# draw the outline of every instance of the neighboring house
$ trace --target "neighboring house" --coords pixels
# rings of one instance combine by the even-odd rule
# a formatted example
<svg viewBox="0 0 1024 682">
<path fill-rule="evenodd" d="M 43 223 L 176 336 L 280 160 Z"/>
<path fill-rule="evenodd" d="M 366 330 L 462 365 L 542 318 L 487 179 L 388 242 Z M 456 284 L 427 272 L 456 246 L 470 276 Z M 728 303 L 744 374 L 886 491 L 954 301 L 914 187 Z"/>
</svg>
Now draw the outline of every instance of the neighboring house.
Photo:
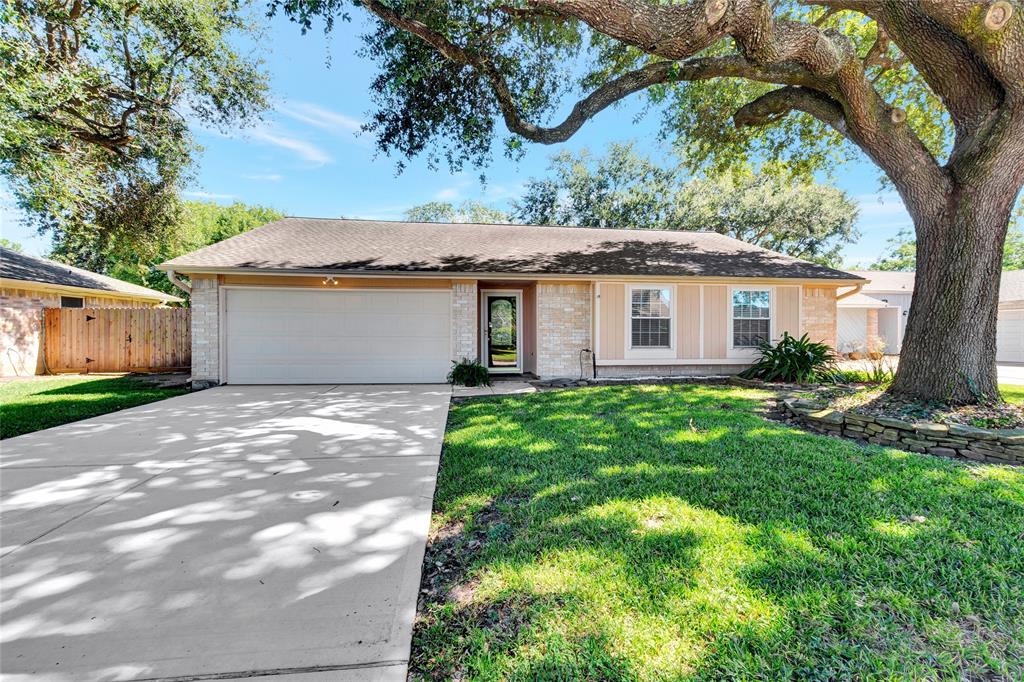
<svg viewBox="0 0 1024 682">
<path fill-rule="evenodd" d="M 858 277 L 711 233 L 502 225 L 450 224 L 286 218 L 161 264 L 173 280 L 183 273 L 191 279 L 193 381 L 217 383 L 443 382 L 453 360 L 478 359 L 494 373 L 526 373 L 545 378 L 591 376 L 595 367 L 599 376 L 697 375 L 737 372 L 752 361 L 757 340 L 807 332 L 814 339 L 835 344 L 837 296 L 863 282 Z"/>
<path fill-rule="evenodd" d="M 879 339 L 885 354 L 898 354 L 901 348 L 914 287 L 914 272 L 888 271 L 851 271 L 851 274 L 868 280 L 859 294 L 848 297 L 838 302 L 838 341 L 837 350 L 842 353 L 871 350 L 879 345 L 873 340 Z"/>
<path fill-rule="evenodd" d="M 42 370 L 41 336 L 42 312 L 44 308 L 119 307 L 148 307 L 183 301 L 178 297 L 46 259 L 28 255 L 0 247 L 0 370 L 3 376 L 35 374 Z"/>
<path fill-rule="evenodd" d="M 896 271 L 851 271 L 852 274 L 868 280 L 859 294 L 845 298 L 838 303 L 838 350 L 845 353 L 870 346 L 870 339 L 876 336 L 882 340 L 886 353 L 898 354 L 901 348 L 914 289 L 915 273 Z M 1024 271 L 1002 272 L 996 344 L 998 362 L 1024 362 Z"/>
</svg>

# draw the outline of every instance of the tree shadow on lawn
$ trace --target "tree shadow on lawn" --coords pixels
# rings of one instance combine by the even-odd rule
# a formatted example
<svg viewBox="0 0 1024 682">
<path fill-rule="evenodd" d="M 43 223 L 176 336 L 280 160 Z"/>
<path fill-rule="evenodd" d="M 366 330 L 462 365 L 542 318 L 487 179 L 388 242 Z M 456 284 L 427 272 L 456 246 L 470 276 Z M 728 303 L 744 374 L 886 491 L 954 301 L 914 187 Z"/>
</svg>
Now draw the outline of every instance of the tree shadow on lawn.
<svg viewBox="0 0 1024 682">
<path fill-rule="evenodd" d="M 733 389 L 677 386 L 596 388 L 469 402 L 452 409 L 435 504 L 436 534 L 448 530 L 446 552 L 428 551 L 428 561 L 459 564 L 446 579 L 428 585 L 414 640 L 412 670 L 431 678 L 614 679 L 856 678 L 873 676 L 1015 679 L 1024 675 L 1024 552 L 1024 473 L 1010 468 L 959 463 L 805 433 L 755 416 L 761 394 Z M 507 613 L 515 628 L 479 614 Z"/>
</svg>

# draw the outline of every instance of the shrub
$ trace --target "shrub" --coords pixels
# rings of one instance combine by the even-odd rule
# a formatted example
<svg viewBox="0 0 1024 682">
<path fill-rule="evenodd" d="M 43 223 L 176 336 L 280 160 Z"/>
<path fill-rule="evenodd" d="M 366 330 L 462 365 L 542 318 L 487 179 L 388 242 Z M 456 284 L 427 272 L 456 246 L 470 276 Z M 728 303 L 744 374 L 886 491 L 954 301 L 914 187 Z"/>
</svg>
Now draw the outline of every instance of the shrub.
<svg viewBox="0 0 1024 682">
<path fill-rule="evenodd" d="M 776 345 L 766 342 L 760 343 L 758 347 L 760 358 L 739 376 L 746 378 L 798 383 L 837 382 L 844 376 L 836 366 L 836 357 L 831 348 L 823 343 L 811 342 L 806 334 L 797 339 L 784 332 L 781 340 Z"/>
<path fill-rule="evenodd" d="M 487 368 L 477 361 L 464 358 L 458 362 L 453 362 L 453 366 L 447 377 L 448 382 L 452 384 L 464 385 L 468 387 L 481 386 L 487 386 L 491 384 L 490 377 Z"/>
</svg>

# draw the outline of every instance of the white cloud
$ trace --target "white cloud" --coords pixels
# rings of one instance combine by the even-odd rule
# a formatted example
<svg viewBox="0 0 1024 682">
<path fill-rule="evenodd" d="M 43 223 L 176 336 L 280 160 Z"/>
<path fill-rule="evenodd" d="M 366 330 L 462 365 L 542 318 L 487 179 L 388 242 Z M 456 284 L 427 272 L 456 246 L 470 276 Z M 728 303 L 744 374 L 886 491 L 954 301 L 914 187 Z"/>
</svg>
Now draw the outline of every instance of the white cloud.
<svg viewBox="0 0 1024 682">
<path fill-rule="evenodd" d="M 187 191 L 182 194 L 187 197 L 210 200 L 223 199 L 233 199 L 237 195 L 213 193 L 202 191 Z"/>
<path fill-rule="evenodd" d="M 882 192 L 873 194 L 863 194 L 855 197 L 860 213 L 861 218 L 872 218 L 904 216 L 909 216 L 901 198 L 897 192 Z"/>
<path fill-rule="evenodd" d="M 281 181 L 283 179 L 283 175 L 274 173 L 269 173 L 265 174 L 248 174 L 241 176 L 245 179 L 258 181 L 277 182 Z"/>
<path fill-rule="evenodd" d="M 277 111 L 284 115 L 307 124 L 335 133 L 358 133 L 363 125 L 361 120 L 325 108 L 308 102 L 293 102 L 285 104 L 281 104 L 276 107 Z"/>
<path fill-rule="evenodd" d="M 265 127 L 258 127 L 247 131 L 254 139 L 295 152 L 298 156 L 304 160 L 321 165 L 331 162 L 332 158 L 326 151 L 307 141 L 269 130 Z"/>
<path fill-rule="evenodd" d="M 461 194 L 459 188 L 453 187 L 449 187 L 441 190 L 434 195 L 434 198 L 439 201 L 451 201 L 460 198 Z"/>
</svg>

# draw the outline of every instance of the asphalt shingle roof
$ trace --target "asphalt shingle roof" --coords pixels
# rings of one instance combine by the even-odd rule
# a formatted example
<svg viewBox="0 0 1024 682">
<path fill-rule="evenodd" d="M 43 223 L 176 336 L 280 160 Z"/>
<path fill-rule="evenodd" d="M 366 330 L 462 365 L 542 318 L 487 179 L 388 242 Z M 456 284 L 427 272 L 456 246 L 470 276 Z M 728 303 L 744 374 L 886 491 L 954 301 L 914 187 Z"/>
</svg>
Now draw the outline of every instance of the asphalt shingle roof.
<svg viewBox="0 0 1024 682">
<path fill-rule="evenodd" d="M 459 273 L 541 275 L 619 275 L 748 277 L 856 280 L 857 276 L 757 247 L 717 233 L 680 231 L 633 230 L 493 224 L 454 224 L 335 219 L 286 218 L 168 261 L 160 267 L 189 273 L 190 268 L 206 269 L 384 273 Z"/>
<path fill-rule="evenodd" d="M 30 282 L 46 283 L 52 285 L 92 289 L 105 292 L 122 294 L 126 296 L 168 302 L 183 300 L 165 293 L 68 265 L 50 260 L 17 252 L 0 246 L 0 278 Z"/>
</svg>

